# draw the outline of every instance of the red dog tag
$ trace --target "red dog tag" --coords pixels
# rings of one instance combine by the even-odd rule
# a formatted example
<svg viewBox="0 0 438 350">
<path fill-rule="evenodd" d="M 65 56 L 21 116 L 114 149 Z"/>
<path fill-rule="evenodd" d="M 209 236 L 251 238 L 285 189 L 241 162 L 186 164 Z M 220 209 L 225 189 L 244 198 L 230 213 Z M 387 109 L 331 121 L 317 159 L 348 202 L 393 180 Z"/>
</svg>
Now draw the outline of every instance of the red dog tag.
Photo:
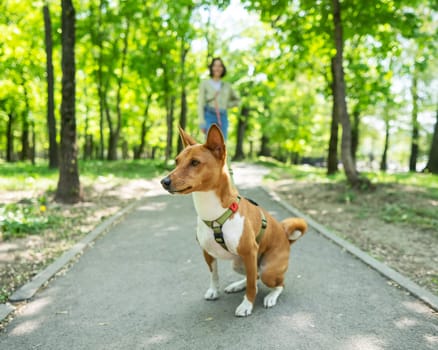
<svg viewBox="0 0 438 350">
<path fill-rule="evenodd" d="M 230 210 L 234 213 L 236 213 L 238 210 L 238 204 L 237 202 L 233 202 L 229 207 Z"/>
</svg>

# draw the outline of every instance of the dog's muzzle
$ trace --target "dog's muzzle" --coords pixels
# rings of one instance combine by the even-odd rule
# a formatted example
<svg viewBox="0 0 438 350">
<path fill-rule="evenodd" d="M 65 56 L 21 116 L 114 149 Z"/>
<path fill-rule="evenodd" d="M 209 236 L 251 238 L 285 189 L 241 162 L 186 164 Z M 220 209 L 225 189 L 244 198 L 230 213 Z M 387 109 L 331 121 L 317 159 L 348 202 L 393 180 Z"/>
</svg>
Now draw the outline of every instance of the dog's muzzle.
<svg viewBox="0 0 438 350">
<path fill-rule="evenodd" d="M 164 189 L 169 190 L 171 185 L 171 180 L 168 176 L 164 178 L 161 181 L 161 185 L 162 185 Z"/>
</svg>

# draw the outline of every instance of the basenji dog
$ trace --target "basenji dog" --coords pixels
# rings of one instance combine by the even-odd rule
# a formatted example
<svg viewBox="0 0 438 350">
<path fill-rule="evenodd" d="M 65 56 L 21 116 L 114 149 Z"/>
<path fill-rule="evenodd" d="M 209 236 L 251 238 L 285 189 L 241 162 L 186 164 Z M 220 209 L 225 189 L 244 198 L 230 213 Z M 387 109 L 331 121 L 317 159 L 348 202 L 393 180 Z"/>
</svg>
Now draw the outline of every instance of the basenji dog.
<svg viewBox="0 0 438 350">
<path fill-rule="evenodd" d="M 231 259 L 235 271 L 247 277 L 224 288 L 226 293 L 238 292 L 246 289 L 246 294 L 235 312 L 235 316 L 247 316 L 251 314 L 256 296 L 258 277 L 268 287 L 273 289 L 264 299 L 264 306 L 268 308 L 273 307 L 284 288 L 284 276 L 288 268 L 290 250 L 290 246 L 307 231 L 307 223 L 302 218 L 289 218 L 279 222 L 253 201 L 240 197 L 233 183 L 228 170 L 226 148 L 223 136 L 218 126 L 214 125 L 209 129 L 205 144 L 199 144 L 180 127 L 180 134 L 184 147 L 183 151 L 176 157 L 176 167 L 170 174 L 161 180 L 162 187 L 172 194 L 192 194 L 195 208 L 198 215 L 197 232 L 197 240 L 202 248 L 205 260 L 211 273 L 210 286 L 203 297 L 208 300 L 216 300 L 219 295 L 219 281 L 217 259 Z"/>
</svg>

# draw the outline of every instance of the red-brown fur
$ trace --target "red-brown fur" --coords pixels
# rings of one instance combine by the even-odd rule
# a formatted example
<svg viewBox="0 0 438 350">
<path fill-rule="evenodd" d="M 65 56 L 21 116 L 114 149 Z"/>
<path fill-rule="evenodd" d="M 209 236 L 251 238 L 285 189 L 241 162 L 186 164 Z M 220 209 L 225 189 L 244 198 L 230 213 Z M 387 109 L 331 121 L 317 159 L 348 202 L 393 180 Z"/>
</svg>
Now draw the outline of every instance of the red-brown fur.
<svg viewBox="0 0 438 350">
<path fill-rule="evenodd" d="M 245 218 L 243 232 L 238 247 L 237 252 L 242 259 L 245 267 L 247 278 L 246 297 L 253 304 L 255 299 L 257 278 L 260 277 L 264 284 L 272 288 L 284 285 L 284 276 L 288 266 L 290 246 L 296 240 L 290 241 L 288 237 L 298 230 L 303 235 L 307 229 L 307 223 L 302 218 L 289 218 L 279 222 L 263 209 L 268 224 L 262 240 L 258 245 L 256 238 L 261 226 L 261 219 L 260 208 L 255 206 L 243 197 L 240 202 L 238 211 L 241 216 Z M 218 127 L 213 125 L 208 134 L 206 144 L 199 144 L 190 136 L 184 130 L 180 129 L 180 134 L 185 148 L 176 158 L 176 167 L 168 176 L 172 184 L 168 192 L 186 194 L 198 191 L 215 191 L 224 208 L 230 206 L 236 199 L 238 192 L 231 182 L 226 166 L 226 150 L 222 135 Z M 211 271 L 215 258 L 204 251 L 204 257 Z M 199 160 L 201 164 L 194 166 L 190 165 L 194 158 Z M 258 269 L 258 257 L 262 258 Z"/>
</svg>

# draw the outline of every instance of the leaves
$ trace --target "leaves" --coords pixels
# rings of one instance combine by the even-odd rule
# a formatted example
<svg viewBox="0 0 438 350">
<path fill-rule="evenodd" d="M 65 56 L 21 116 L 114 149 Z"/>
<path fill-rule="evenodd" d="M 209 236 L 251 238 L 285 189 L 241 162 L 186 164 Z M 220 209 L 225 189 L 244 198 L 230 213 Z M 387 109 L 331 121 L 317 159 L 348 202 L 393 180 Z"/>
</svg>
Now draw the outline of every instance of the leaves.
<svg viewBox="0 0 438 350">
<path fill-rule="evenodd" d="M 101 124 L 99 83 L 104 91 L 112 123 L 117 121 L 119 90 L 121 127 L 118 151 L 130 158 L 141 141 L 141 128 L 146 128 L 143 157 L 163 156 L 166 143 L 166 109 L 170 95 L 175 101 L 173 114 L 178 115 L 181 107 L 180 96 L 182 80 L 186 86 L 188 107 L 188 131 L 197 133 L 197 91 L 200 78 L 205 78 L 207 55 L 221 55 L 229 68 L 226 78 L 242 96 L 242 102 L 250 107 L 245 146 L 251 141 L 257 150 L 264 136 L 275 156 L 287 159 L 291 154 L 324 156 L 327 147 L 331 109 L 330 80 L 330 61 L 334 53 L 330 1 L 245 1 L 246 12 L 238 5 L 225 1 L 131 1 L 85 0 L 77 3 L 77 30 L 76 61 L 78 148 L 83 151 L 88 145 L 94 158 L 103 142 L 104 149 L 108 148 L 109 123 L 105 119 Z M 374 127 L 376 120 L 396 120 L 393 129 L 403 134 L 408 128 L 410 103 L 409 88 L 401 88 L 415 67 L 419 74 L 420 113 L 434 111 L 437 97 L 433 94 L 437 67 L 436 12 L 426 0 L 380 1 L 356 1 L 342 2 L 345 45 L 345 72 L 350 113 L 360 111 L 363 139 L 373 139 L 377 145 L 383 144 L 384 135 Z M 20 122 L 24 118 L 35 123 L 34 131 L 37 155 L 45 158 L 48 145 L 46 126 L 44 32 L 42 10 L 43 2 L 11 0 L 0 4 L 0 152 L 6 147 L 6 131 L 9 113 L 14 113 L 13 130 L 15 159 L 20 151 L 20 139 L 23 127 Z M 49 1 L 53 24 L 55 85 L 55 114 L 59 122 L 60 92 L 60 5 L 58 1 Z M 230 146 L 233 146 L 238 110 L 231 110 Z M 127 42 L 124 72 L 122 76 L 123 47 L 125 38 Z M 368 153 L 367 144 L 362 144 L 358 151 L 363 155 Z M 432 126 L 425 125 L 421 136 L 428 135 Z M 394 152 L 398 152 L 397 142 L 404 143 L 396 138 L 393 143 Z M 181 52 L 187 52 L 182 66 Z M 430 139 L 421 138 L 427 144 Z"/>
</svg>

